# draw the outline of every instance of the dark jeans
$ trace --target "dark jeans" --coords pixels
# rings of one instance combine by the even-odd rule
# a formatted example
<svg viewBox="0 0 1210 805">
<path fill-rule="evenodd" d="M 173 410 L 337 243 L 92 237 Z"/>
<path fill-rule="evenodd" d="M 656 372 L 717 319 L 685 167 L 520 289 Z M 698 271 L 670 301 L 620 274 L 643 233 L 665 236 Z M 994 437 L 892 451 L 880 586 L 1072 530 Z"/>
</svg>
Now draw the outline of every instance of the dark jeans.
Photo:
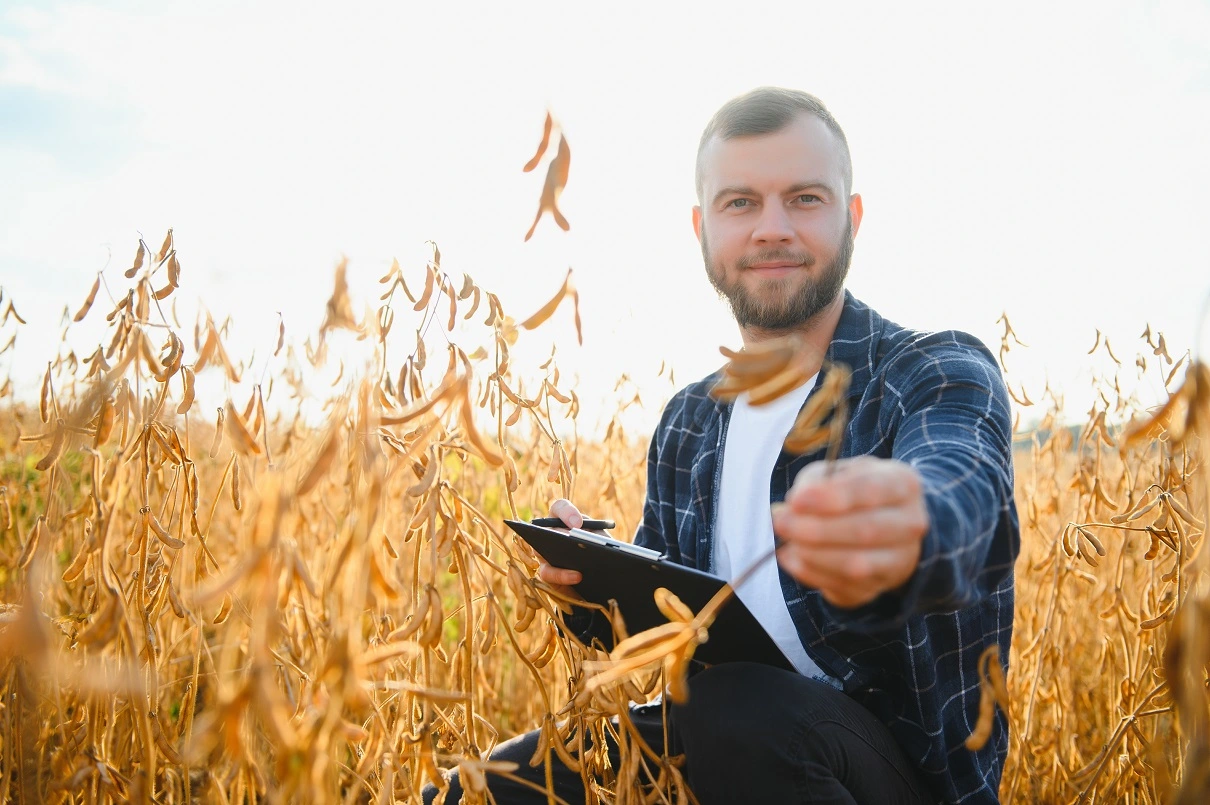
<svg viewBox="0 0 1210 805">
<path fill-rule="evenodd" d="M 686 774 L 693 791 L 701 803 L 867 803 L 885 805 L 934 802 L 886 728 L 859 704 L 829 686 L 794 673 L 755 663 L 728 663 L 709 668 L 691 678 L 688 703 L 672 707 L 670 721 L 672 750 L 686 753 Z M 528 762 L 537 744 L 536 731 L 501 744 L 491 758 L 518 762 L 517 774 L 544 786 L 545 767 L 530 768 Z M 546 803 L 545 795 L 511 781 L 489 775 L 489 788 L 498 803 Z M 631 716 L 648 744 L 658 751 L 664 746 L 660 706 L 633 707 Z M 573 805 L 586 802 L 581 779 L 556 760 L 552 763 L 556 794 Z M 462 795 L 455 775 L 446 803 L 456 803 Z M 429 804 L 437 792 L 430 787 L 423 792 Z M 616 747 L 610 747 L 616 768 Z"/>
</svg>

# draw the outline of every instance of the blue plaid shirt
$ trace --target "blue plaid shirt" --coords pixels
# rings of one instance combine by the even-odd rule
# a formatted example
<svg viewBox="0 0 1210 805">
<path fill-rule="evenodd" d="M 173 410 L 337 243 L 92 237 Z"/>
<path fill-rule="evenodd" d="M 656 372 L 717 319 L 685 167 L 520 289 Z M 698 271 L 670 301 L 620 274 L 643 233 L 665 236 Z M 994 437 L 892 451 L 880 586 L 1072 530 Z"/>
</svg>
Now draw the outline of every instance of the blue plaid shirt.
<svg viewBox="0 0 1210 805">
<path fill-rule="evenodd" d="M 980 694 L 977 659 L 986 647 L 998 642 L 1003 662 L 1008 659 L 1014 608 L 1013 564 L 1019 549 L 1019 529 L 1013 494 L 1010 415 L 1006 388 L 994 357 L 978 339 L 960 332 L 922 333 L 890 322 L 846 292 L 843 312 L 826 357 L 852 369 L 848 401 L 850 413 L 841 455 L 894 458 L 912 465 L 922 477 L 930 524 L 916 572 L 905 586 L 856 609 L 843 609 L 828 604 L 819 593 L 779 570 L 782 590 L 805 651 L 854 698 L 883 721 L 941 802 L 998 803 L 998 789 L 1008 746 L 1007 722 L 998 710 L 991 739 L 981 751 L 969 752 L 963 744 L 977 722 Z M 674 562 L 709 571 L 724 445 L 731 408 L 708 395 L 718 373 L 679 391 L 666 406 L 649 448 L 646 502 L 634 542 L 666 553 Z M 782 501 L 800 469 L 824 456 L 822 452 L 804 456 L 780 453 L 771 476 L 770 502 Z"/>
</svg>

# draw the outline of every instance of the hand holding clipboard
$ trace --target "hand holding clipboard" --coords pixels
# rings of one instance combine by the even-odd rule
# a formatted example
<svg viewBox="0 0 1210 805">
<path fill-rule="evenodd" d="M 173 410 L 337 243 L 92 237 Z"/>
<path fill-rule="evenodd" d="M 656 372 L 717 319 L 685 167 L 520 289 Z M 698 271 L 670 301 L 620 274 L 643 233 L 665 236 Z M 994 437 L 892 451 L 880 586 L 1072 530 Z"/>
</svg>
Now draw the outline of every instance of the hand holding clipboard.
<svg viewBox="0 0 1210 805">
<path fill-rule="evenodd" d="M 531 524 L 542 527 L 578 529 L 603 531 L 617 527 L 613 521 L 585 519 L 574 504 L 565 499 L 559 499 L 551 505 L 551 516 L 533 520 Z M 561 593 L 572 598 L 582 598 L 572 587 L 582 581 L 582 574 L 577 570 L 555 567 L 543 560 L 537 571 L 538 578 L 554 587 Z"/>
<path fill-rule="evenodd" d="M 543 558 L 537 576 L 569 597 L 605 606 L 616 604 L 631 635 L 668 622 L 655 603 L 655 590 L 665 587 L 697 613 L 728 584 L 712 574 L 673 562 L 657 551 L 610 538 L 600 533 L 573 526 L 567 521 L 585 523 L 584 519 L 570 502 L 561 500 L 551 507 L 557 518 L 540 518 L 532 522 L 504 520 L 508 526 Z M 755 661 L 793 671 L 793 666 L 739 598 L 730 597 L 710 628 L 710 640 L 698 647 L 695 657 L 708 664 L 731 661 Z"/>
</svg>

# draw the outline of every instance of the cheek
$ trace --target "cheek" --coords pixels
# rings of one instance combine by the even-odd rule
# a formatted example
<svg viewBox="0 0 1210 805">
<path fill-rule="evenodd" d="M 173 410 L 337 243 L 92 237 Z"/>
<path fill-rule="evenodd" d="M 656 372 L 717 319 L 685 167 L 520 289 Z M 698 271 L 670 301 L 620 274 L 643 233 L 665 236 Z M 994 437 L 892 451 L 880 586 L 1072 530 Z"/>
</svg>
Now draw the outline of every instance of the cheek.
<svg viewBox="0 0 1210 805">
<path fill-rule="evenodd" d="M 842 217 L 836 220 L 823 220 L 812 222 L 806 236 L 810 237 L 815 245 L 826 248 L 830 253 L 839 251 L 842 241 L 847 235 L 848 228 L 847 217 Z"/>
<path fill-rule="evenodd" d="M 703 241 L 714 259 L 731 260 L 737 253 L 742 253 L 746 239 L 742 226 L 737 225 L 735 221 L 726 219 L 719 219 L 703 223 Z"/>
</svg>

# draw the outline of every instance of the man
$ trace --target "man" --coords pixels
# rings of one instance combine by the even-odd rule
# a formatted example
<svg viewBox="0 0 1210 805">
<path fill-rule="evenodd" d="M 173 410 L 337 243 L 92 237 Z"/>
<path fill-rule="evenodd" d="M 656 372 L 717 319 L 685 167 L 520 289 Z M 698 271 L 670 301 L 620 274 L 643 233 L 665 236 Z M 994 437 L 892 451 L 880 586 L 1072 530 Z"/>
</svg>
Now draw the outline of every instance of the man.
<svg viewBox="0 0 1210 805">
<path fill-rule="evenodd" d="M 1005 387 L 993 357 L 975 338 L 955 331 L 929 334 L 902 329 L 842 289 L 862 216 L 844 133 L 820 101 L 807 93 L 763 87 L 726 103 L 707 126 L 699 146 L 694 224 L 710 281 L 731 307 L 746 346 L 797 331 L 815 351 L 815 369 L 842 363 L 853 372 L 841 459 L 828 471 L 820 453 L 800 457 L 781 451 L 782 442 L 815 382 L 765 406 L 721 403 L 708 395 L 719 373 L 684 388 L 668 403 L 650 445 L 645 513 L 634 542 L 662 551 L 675 561 L 733 579 L 780 538 L 785 544 L 738 592 L 799 671 L 795 673 L 752 663 L 724 663 L 691 676 L 689 702 L 671 708 L 672 744 L 685 753 L 687 778 L 700 802 L 995 803 L 1008 744 L 1007 725 L 998 713 L 989 744 L 974 753 L 963 746 L 979 714 L 978 657 L 991 644 L 1008 658 L 1013 616 L 1013 563 L 1020 548 L 1011 463 L 1011 427 Z M 495 756 L 519 760 L 524 773 L 536 739 L 532 734 L 504 744 Z M 662 745 L 658 713 L 636 707 L 635 721 L 654 747 Z M 575 585 L 580 574 L 543 564 L 538 575 L 552 585 Z M 525 801 L 526 787 L 492 781 L 496 801 Z M 559 775 L 559 796 L 583 802 L 578 775 Z M 582 517 L 569 501 L 557 501 L 551 512 L 573 527 Z"/>
</svg>

